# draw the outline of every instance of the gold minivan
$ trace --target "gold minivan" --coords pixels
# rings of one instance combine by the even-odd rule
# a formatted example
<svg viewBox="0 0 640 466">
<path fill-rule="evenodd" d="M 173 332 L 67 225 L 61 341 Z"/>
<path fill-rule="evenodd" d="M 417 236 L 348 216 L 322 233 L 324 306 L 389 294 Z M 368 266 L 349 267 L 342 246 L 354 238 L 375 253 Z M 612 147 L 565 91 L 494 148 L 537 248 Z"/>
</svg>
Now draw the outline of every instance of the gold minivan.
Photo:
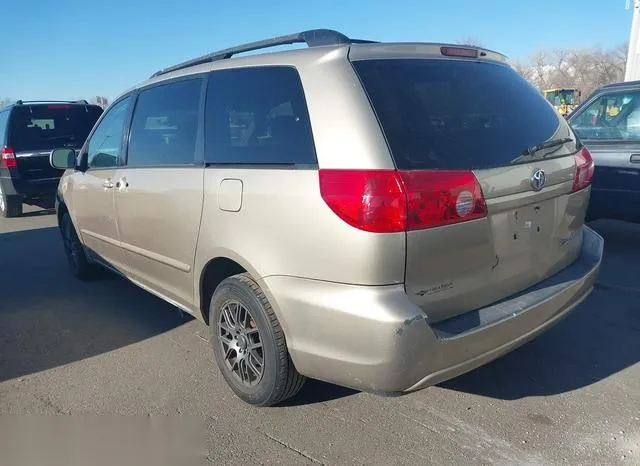
<svg viewBox="0 0 640 466">
<path fill-rule="evenodd" d="M 248 403 L 267 407 L 297 394 L 307 377 L 380 394 L 412 391 L 452 378 L 501 356 L 549 328 L 590 294 L 600 266 L 604 240 L 584 225 L 594 161 L 562 117 L 498 53 L 479 48 L 426 43 L 380 43 L 352 39 L 332 30 L 313 30 L 224 50 L 165 69 L 120 96 L 102 115 L 81 150 L 59 149 L 51 153 L 52 166 L 67 169 L 59 185 L 56 212 L 72 272 L 85 280 L 97 264 L 114 271 L 208 324 L 217 367 L 235 393 Z M 306 43 L 308 48 L 237 56 L 243 53 L 291 43 Z"/>
</svg>

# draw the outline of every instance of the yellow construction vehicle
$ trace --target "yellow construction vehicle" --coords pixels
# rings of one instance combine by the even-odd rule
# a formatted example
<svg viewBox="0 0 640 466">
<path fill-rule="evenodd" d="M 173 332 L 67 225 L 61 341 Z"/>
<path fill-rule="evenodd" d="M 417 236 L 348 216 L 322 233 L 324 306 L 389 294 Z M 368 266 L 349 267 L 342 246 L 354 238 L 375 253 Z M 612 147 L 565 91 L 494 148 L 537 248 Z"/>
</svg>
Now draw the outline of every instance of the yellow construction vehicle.
<svg viewBox="0 0 640 466">
<path fill-rule="evenodd" d="M 578 89 L 572 88 L 557 88 L 555 89 L 543 90 L 545 97 L 564 118 L 578 106 L 581 95 L 581 93 Z"/>
</svg>

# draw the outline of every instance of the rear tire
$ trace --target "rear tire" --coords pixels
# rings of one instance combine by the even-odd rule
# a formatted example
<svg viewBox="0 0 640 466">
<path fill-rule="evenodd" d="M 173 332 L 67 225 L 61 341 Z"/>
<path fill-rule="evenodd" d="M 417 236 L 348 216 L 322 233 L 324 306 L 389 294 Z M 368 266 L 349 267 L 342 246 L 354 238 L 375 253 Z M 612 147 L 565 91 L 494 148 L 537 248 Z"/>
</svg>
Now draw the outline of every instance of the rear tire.
<svg viewBox="0 0 640 466">
<path fill-rule="evenodd" d="M 289 355 L 283 331 L 273 310 L 266 297 L 256 282 L 246 273 L 233 276 L 222 281 L 212 296 L 209 312 L 210 333 L 214 356 L 219 369 L 229 386 L 238 397 L 247 403 L 258 406 L 272 406 L 296 395 L 302 387 L 306 378 L 298 373 L 293 364 Z"/>
<path fill-rule="evenodd" d="M 17 196 L 13 196 L 4 194 L 2 190 L 2 186 L 0 184 L 0 216 L 7 218 L 17 217 L 22 215 L 23 209 L 22 199 Z"/>
<path fill-rule="evenodd" d="M 68 213 L 64 213 L 61 218 L 60 223 L 60 229 L 63 241 L 65 252 L 69 266 L 73 275 L 80 280 L 86 280 L 93 277 L 95 270 L 93 265 L 88 261 L 86 253 L 83 246 L 78 237 L 74 226 Z"/>
</svg>

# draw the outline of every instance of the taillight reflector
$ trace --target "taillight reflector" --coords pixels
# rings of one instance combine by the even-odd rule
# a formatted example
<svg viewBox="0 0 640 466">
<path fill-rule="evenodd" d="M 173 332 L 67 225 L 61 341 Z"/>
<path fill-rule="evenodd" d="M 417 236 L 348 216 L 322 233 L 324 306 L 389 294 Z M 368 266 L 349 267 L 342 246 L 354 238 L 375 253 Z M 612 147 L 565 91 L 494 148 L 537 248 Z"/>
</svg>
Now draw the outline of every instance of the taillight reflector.
<svg viewBox="0 0 640 466">
<path fill-rule="evenodd" d="M 388 233 L 424 229 L 472 220 L 486 216 L 487 210 L 480 186 L 473 173 L 468 171 L 408 171 L 386 170 L 319 170 L 321 195 L 326 203 L 340 218 L 353 227 L 369 232 Z"/>
<path fill-rule="evenodd" d="M 446 171 L 402 171 L 400 175 L 406 190 L 407 198 L 407 231 L 440 226 L 486 217 L 487 209 L 480 185 L 473 173 L 469 171 Z"/>
<path fill-rule="evenodd" d="M 595 165 L 592 156 L 586 147 L 575 155 L 575 173 L 572 192 L 575 192 L 583 189 L 587 187 L 591 184 L 594 175 Z"/>
<path fill-rule="evenodd" d="M 7 168 L 13 168 L 17 167 L 17 160 L 15 154 L 12 148 L 7 147 L 3 147 L 0 153 L 1 158 L 0 159 L 0 166 Z"/>
</svg>

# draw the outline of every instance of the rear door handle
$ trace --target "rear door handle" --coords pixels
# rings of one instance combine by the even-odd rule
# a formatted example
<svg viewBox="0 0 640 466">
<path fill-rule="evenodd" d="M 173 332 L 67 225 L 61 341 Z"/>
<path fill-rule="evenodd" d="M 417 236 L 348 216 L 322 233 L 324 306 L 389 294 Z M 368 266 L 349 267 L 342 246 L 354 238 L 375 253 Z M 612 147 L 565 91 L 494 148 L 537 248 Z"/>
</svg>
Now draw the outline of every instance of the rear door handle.
<svg viewBox="0 0 640 466">
<path fill-rule="evenodd" d="M 111 179 L 105 179 L 103 183 L 103 187 L 106 189 L 111 189 L 114 187 L 113 183 Z"/>
<path fill-rule="evenodd" d="M 631 154 L 630 161 L 632 163 L 636 163 L 640 164 L 640 154 L 633 154 L 632 156 Z"/>
</svg>

